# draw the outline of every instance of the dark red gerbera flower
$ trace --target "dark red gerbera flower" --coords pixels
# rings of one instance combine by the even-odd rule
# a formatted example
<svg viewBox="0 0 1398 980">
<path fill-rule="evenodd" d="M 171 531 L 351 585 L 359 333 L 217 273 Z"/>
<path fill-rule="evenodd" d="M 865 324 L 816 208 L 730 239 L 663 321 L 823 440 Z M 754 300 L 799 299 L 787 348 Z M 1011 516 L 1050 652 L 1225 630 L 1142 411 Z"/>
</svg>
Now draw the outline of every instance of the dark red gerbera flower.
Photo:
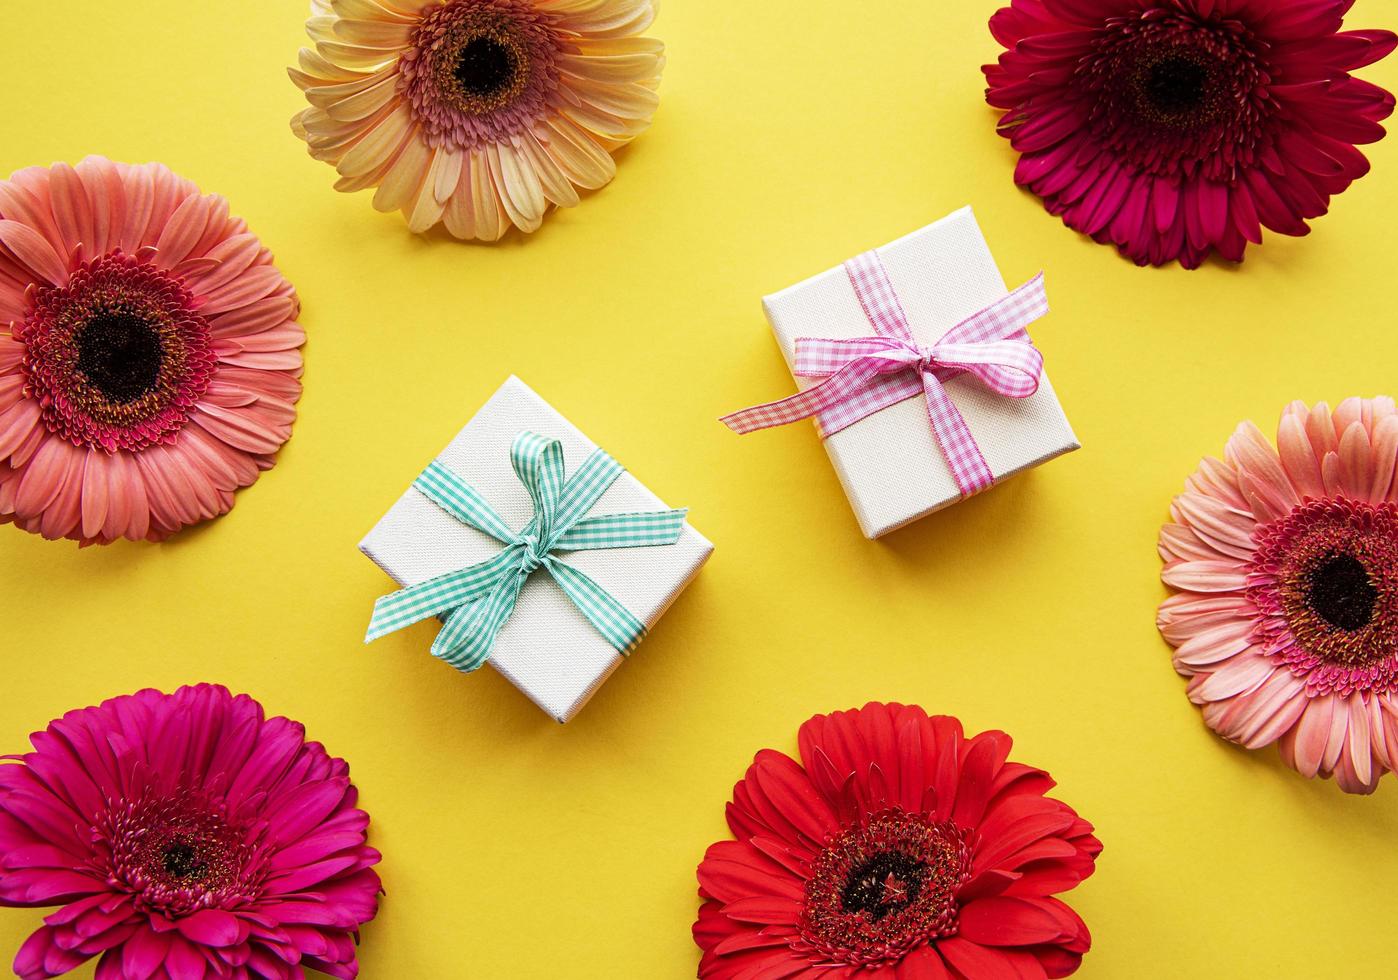
<svg viewBox="0 0 1398 980">
<path fill-rule="evenodd" d="M 1052 896 L 1071 889 L 1092 873 L 1101 846 L 1088 823 L 1066 805 L 1043 795 L 1055 784 L 1045 772 L 1008 760 L 1010 737 L 994 730 L 966 739 L 956 718 L 930 717 L 919 707 L 873 703 L 859 709 L 814 717 L 799 729 L 800 764 L 779 751 L 761 751 L 736 789 L 726 817 L 736 839 L 713 844 L 697 871 L 703 904 L 693 931 L 703 952 L 698 975 L 706 980 L 1039 980 L 1073 974 L 1091 943 L 1088 929 L 1070 907 Z"/>
<path fill-rule="evenodd" d="M 1286 235 L 1308 234 L 1307 220 L 1327 213 L 1330 198 L 1368 171 L 1368 162 L 1355 146 L 1380 140 L 1395 103 L 1393 95 L 1348 73 L 1387 56 L 1398 41 L 1386 30 L 1340 31 L 1353 0 L 1014 0 L 990 19 L 991 32 L 1008 51 L 985 69 L 990 105 L 1006 110 L 998 129 L 1022 155 L 1014 177 L 1070 226 L 1104 243 L 1110 242 L 1139 264 L 1199 266 L 1213 251 L 1240 262 L 1248 242 L 1261 243 L 1262 226 Z"/>
</svg>

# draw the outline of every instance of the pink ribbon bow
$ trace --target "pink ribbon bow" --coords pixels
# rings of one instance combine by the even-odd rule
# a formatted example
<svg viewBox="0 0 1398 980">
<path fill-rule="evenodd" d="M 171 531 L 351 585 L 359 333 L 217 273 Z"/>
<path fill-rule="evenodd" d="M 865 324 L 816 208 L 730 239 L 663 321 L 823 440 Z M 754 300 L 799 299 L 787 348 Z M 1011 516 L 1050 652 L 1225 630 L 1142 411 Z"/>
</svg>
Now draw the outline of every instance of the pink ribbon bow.
<svg viewBox="0 0 1398 980">
<path fill-rule="evenodd" d="M 845 263 L 845 269 L 876 336 L 851 339 L 797 338 L 794 374 L 804 378 L 826 378 L 822 383 L 787 398 L 742 410 L 721 420 L 741 434 L 815 417 L 823 439 L 889 406 L 920 394 L 925 395 L 932 431 L 963 495 L 969 496 L 994 484 L 994 476 L 961 414 L 946 392 L 945 381 L 969 373 L 991 390 L 1006 397 L 1025 398 L 1037 392 L 1044 361 L 1025 328 L 1049 311 L 1041 273 L 997 302 L 956 325 L 931 347 L 919 346 L 878 254 L 870 251 Z"/>
</svg>

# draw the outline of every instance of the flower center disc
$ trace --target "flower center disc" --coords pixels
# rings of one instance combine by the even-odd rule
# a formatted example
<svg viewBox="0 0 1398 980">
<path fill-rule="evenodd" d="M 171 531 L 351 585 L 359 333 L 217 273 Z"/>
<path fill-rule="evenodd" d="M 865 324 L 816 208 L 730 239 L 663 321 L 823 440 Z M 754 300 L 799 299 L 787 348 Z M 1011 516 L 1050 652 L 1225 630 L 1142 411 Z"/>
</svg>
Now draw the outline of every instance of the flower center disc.
<svg viewBox="0 0 1398 980">
<path fill-rule="evenodd" d="M 1150 12 L 1109 18 L 1084 57 L 1075 65 L 1072 92 L 1095 139 L 1119 160 L 1140 172 L 1162 176 L 1231 180 L 1239 166 L 1250 166 L 1269 145 L 1265 120 L 1277 111 L 1265 67 L 1266 46 L 1235 20 L 1194 15 L 1175 5 L 1160 5 Z"/>
<path fill-rule="evenodd" d="M 117 250 L 77 269 L 64 286 L 36 289 L 17 337 L 26 345 L 22 366 L 28 385 L 42 406 L 42 419 L 52 432 L 76 444 L 113 453 L 119 450 L 137 451 L 172 439 L 210 383 L 215 365 L 210 326 L 196 311 L 197 303 L 179 278 Z"/>
<path fill-rule="evenodd" d="M 516 72 L 516 60 L 510 49 L 492 37 L 477 37 L 466 43 L 460 51 L 454 74 L 457 81 L 468 95 L 479 97 L 490 97 L 508 87 Z"/>
<path fill-rule="evenodd" d="M 1375 505 L 1346 498 L 1308 501 L 1281 518 L 1256 529 L 1258 548 L 1251 567 L 1249 597 L 1261 614 L 1253 641 L 1281 659 L 1317 693 L 1398 689 L 1398 506 L 1391 502 Z"/>
<path fill-rule="evenodd" d="M 1352 632 L 1362 629 L 1372 621 L 1378 594 L 1363 564 L 1351 554 L 1341 553 L 1326 558 L 1311 572 L 1307 602 L 1320 617 L 1340 630 Z"/>
<path fill-rule="evenodd" d="M 156 386 L 162 360 L 162 345 L 155 329 L 139 317 L 124 313 L 104 313 L 95 316 L 80 329 L 77 336 L 78 370 L 105 396 L 113 402 L 124 404 L 139 398 Z"/>
<path fill-rule="evenodd" d="M 958 908 L 956 893 L 969 878 L 970 856 L 963 834 L 951 824 L 936 823 L 926 815 L 888 809 L 833 838 L 813 863 L 801 916 L 799 942 L 828 959 L 852 965 L 868 965 L 897 960 L 918 945 L 955 933 Z"/>
<path fill-rule="evenodd" d="M 471 151 L 507 139 L 531 129 L 549 110 L 559 85 L 558 59 L 564 52 L 565 38 L 553 27 L 558 17 L 538 8 L 532 0 L 448 0 L 428 9 L 412 33 L 408 49 L 400 61 L 397 86 L 423 131 L 427 144 Z"/>
<path fill-rule="evenodd" d="M 1209 70 L 1198 61 L 1179 55 L 1170 55 L 1162 58 L 1144 72 L 1139 83 L 1143 99 L 1161 116 L 1178 116 L 1190 113 L 1202 106 L 1205 100 L 1205 87 L 1209 77 Z"/>
<path fill-rule="evenodd" d="M 199 853 L 195 846 L 185 841 L 176 840 L 168 843 L 161 855 L 161 863 L 166 874 L 175 879 L 181 881 L 200 878 L 208 869 L 208 863 L 200 859 Z"/>
<path fill-rule="evenodd" d="M 258 837 L 230 818 L 220 802 L 212 801 L 197 793 L 179 793 L 167 798 L 146 797 L 116 804 L 93 830 L 105 853 L 107 874 L 126 889 L 143 909 L 178 917 L 206 908 L 234 908 L 257 897 L 267 873 L 267 854 Z"/>
</svg>

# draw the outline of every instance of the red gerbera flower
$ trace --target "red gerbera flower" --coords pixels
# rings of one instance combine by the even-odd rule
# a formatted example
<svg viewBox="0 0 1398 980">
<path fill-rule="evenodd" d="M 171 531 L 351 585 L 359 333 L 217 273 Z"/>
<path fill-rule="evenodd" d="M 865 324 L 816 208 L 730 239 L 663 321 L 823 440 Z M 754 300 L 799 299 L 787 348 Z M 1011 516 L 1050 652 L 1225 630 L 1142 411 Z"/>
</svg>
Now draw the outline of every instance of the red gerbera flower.
<svg viewBox="0 0 1398 980">
<path fill-rule="evenodd" d="M 919 707 L 872 703 L 861 709 L 816 716 L 800 727 L 800 763 L 772 749 L 762 751 L 737 787 L 726 816 L 736 840 L 713 844 L 698 869 L 702 905 L 693 933 L 703 952 L 698 976 L 715 980 L 838 980 L 1041 980 L 1073 974 L 1091 943 L 1088 929 L 1072 909 L 1052 895 L 1071 889 L 1091 874 L 1101 847 L 1090 825 L 1065 804 L 1044 795 L 1055 783 L 1045 772 L 1008 760 L 1010 736 L 992 730 L 966 739 L 956 718 L 930 717 Z"/>
<path fill-rule="evenodd" d="M 1326 214 L 1330 198 L 1368 171 L 1368 162 L 1355 146 L 1380 140 L 1395 103 L 1391 94 L 1348 73 L 1387 56 L 1398 42 L 1393 33 L 1381 30 L 1340 31 L 1353 0 L 1014 0 L 990 19 L 991 32 L 1008 51 L 985 69 L 990 105 L 1006 110 L 998 129 L 1022 155 L 1014 179 L 1041 197 L 1048 211 L 1100 242 L 1111 242 L 1137 263 L 1199 265 L 1215 250 L 1229 260 L 1242 261 L 1247 242 L 1260 243 L 1262 226 L 1289 236 L 1309 233 L 1305 220 Z"/>
<path fill-rule="evenodd" d="M 44 980 L 73 970 L 97 956 L 96 980 L 303 980 L 307 969 L 350 980 L 359 973 L 354 943 L 360 926 L 376 916 L 380 880 L 373 868 L 380 855 L 366 844 L 367 814 L 359 809 L 347 764 L 306 739 L 303 726 L 285 718 L 266 719 L 257 701 L 204 684 L 167 695 L 150 689 L 67 714 L 30 738 L 35 750 L 0 768 L 0 906 L 60 906 L 22 946 L 13 966 L 21 980 Z"/>
</svg>

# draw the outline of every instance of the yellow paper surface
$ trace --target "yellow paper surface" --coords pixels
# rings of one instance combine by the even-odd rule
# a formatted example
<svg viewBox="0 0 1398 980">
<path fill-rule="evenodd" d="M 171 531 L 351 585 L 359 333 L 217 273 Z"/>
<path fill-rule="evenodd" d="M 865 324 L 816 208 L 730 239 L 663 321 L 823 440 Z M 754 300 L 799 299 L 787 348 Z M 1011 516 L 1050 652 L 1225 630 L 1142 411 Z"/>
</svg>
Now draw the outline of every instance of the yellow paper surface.
<svg viewBox="0 0 1398 980">
<path fill-rule="evenodd" d="M 708 843 L 725 835 L 723 802 L 758 748 L 795 749 L 795 727 L 810 714 L 878 698 L 912 700 L 1015 735 L 1015 758 L 1049 769 L 1107 845 L 1097 875 L 1070 897 L 1096 940 L 1079 977 L 1272 979 L 1391 974 L 1392 881 L 1398 873 L 1398 787 L 1361 800 L 1294 776 L 1268 752 L 1245 754 L 1206 732 L 1152 624 L 1161 597 L 1155 531 L 1187 473 L 1247 416 L 1270 431 L 1286 401 L 1398 391 L 1392 288 L 1398 140 L 1373 147 L 1374 173 L 1340 197 L 1308 240 L 1271 239 L 1240 268 L 1141 270 L 1064 228 L 1011 183 L 1014 159 L 983 102 L 979 65 L 998 51 L 984 26 L 994 2 L 851 4 L 847 0 L 666 2 L 655 30 L 670 51 L 656 126 L 621 156 L 618 180 L 533 236 L 489 248 L 410 236 L 402 220 L 332 191 L 332 169 L 309 159 L 286 125 L 302 98 L 283 73 L 301 43 L 301 0 L 221 5 L 172 0 L 6 4 L 0 172 L 99 151 L 120 160 L 159 160 L 232 201 L 302 292 L 309 340 L 303 413 L 279 462 L 227 517 L 166 544 L 81 551 L 0 526 L 0 753 L 66 709 L 146 686 L 214 679 L 253 694 L 352 762 L 390 894 L 361 947 L 366 980 L 497 978 L 516 980 L 665 980 L 693 975 L 694 868 Z M 575 723 L 561 729 L 491 671 L 461 678 L 428 656 L 433 623 L 361 646 L 372 602 L 390 583 L 354 545 L 510 371 L 524 376 L 717 542 L 716 558 Z M 820 443 L 805 425 L 739 439 L 713 420 L 724 412 L 792 391 L 759 298 L 971 202 L 1007 281 L 1045 269 L 1054 312 L 1033 330 L 1083 450 L 875 543 L 863 540 Z M 0 952 L 6 962 L 42 913 L 0 909 Z M 1394 27 L 1390 4 L 1358 0 L 1351 27 Z M 1398 59 L 1364 76 L 1398 88 Z"/>
</svg>

